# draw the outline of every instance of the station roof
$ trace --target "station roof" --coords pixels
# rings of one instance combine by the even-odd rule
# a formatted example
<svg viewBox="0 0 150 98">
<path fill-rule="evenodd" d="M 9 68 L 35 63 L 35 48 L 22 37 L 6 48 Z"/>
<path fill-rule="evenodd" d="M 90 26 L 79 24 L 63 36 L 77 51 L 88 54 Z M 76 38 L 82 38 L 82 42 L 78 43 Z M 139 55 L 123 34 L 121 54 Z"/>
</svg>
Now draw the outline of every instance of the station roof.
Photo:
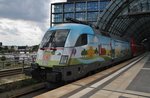
<svg viewBox="0 0 150 98">
<path fill-rule="evenodd" d="M 126 38 L 134 38 L 137 43 L 142 43 L 145 39 L 150 40 L 150 0 L 112 0 L 109 5 L 108 5 L 106 9 L 99 17 L 96 25 L 99 27 L 101 32 L 107 32 L 113 35 L 114 35 Z"/>
</svg>

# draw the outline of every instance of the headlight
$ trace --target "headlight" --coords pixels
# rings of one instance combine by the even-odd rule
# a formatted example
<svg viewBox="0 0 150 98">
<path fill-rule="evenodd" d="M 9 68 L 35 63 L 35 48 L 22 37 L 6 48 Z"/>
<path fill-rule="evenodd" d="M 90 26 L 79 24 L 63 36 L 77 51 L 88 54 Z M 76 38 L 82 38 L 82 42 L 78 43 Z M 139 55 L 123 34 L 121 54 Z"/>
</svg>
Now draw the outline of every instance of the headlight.
<svg viewBox="0 0 150 98">
<path fill-rule="evenodd" d="M 66 64 L 68 60 L 68 55 L 62 55 L 60 60 L 60 64 Z"/>
</svg>

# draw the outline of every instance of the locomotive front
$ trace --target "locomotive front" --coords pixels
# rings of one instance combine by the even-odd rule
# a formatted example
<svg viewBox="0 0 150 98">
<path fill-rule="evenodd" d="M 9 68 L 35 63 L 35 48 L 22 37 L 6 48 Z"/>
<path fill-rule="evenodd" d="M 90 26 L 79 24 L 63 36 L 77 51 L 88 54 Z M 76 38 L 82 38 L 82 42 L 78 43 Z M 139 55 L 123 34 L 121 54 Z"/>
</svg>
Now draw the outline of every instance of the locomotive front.
<svg viewBox="0 0 150 98">
<path fill-rule="evenodd" d="M 90 32 L 91 32 L 91 28 L 88 26 L 76 24 L 64 24 L 56 26 L 55 26 L 49 29 L 45 34 L 43 38 L 37 53 L 37 57 L 35 62 L 31 64 L 31 69 L 27 71 L 26 72 L 27 75 L 31 75 L 32 77 L 32 78 L 40 80 L 45 80 L 53 82 L 64 80 L 72 80 L 73 77 L 67 79 L 66 77 L 70 74 L 71 74 L 69 70 L 69 65 L 71 65 L 70 61 L 72 56 L 76 53 L 75 47 L 74 49 L 77 40 L 80 35 L 82 35 L 82 33 L 86 32 L 86 31 L 82 31 L 86 28 L 87 31 Z M 86 35 L 85 37 L 87 37 Z"/>
<path fill-rule="evenodd" d="M 39 66 L 48 67 L 53 67 L 54 65 L 65 64 L 66 64 L 68 59 L 68 55 L 63 55 L 63 52 L 66 40 L 68 35 L 70 31 L 69 29 L 56 29 L 54 30 L 48 30 L 44 37 L 43 38 L 42 42 L 41 42 L 39 50 L 38 50 L 36 62 Z"/>
</svg>

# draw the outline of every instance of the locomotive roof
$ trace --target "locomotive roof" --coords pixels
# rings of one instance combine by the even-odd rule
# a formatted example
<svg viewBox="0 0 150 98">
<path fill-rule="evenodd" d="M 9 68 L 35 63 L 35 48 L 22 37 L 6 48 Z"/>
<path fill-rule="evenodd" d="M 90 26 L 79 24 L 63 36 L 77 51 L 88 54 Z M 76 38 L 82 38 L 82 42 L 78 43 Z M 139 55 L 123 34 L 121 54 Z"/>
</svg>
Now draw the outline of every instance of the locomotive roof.
<svg viewBox="0 0 150 98">
<path fill-rule="evenodd" d="M 75 23 L 63 23 L 65 24 L 61 24 L 54 26 L 48 30 L 55 30 L 64 29 L 68 29 L 73 31 L 75 31 L 70 33 L 74 33 L 79 34 L 85 33 L 90 34 L 100 34 L 104 36 L 113 38 L 114 39 L 125 41 L 127 41 L 127 40 L 116 36 L 110 35 L 109 36 L 104 34 L 102 34 L 97 30 L 87 25 Z M 83 32 L 80 32 L 81 31 Z"/>
<path fill-rule="evenodd" d="M 49 29 L 50 30 L 54 30 L 58 29 L 56 30 L 61 29 L 69 29 L 74 31 L 83 31 L 79 33 L 95 34 L 94 33 L 94 32 L 92 28 L 90 26 L 82 24 L 72 23 L 67 23 L 63 24 L 57 25 Z M 77 33 L 78 32 L 76 32 L 76 33 Z"/>
</svg>

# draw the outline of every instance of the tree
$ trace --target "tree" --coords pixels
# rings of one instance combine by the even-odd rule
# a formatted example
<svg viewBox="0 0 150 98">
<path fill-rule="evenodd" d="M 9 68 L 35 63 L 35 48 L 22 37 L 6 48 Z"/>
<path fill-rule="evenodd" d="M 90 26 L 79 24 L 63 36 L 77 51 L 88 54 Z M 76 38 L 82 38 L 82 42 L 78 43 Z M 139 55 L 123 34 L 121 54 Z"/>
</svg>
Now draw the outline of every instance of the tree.
<svg viewBox="0 0 150 98">
<path fill-rule="evenodd" d="M 1 61 L 3 61 L 3 65 L 2 65 L 4 69 L 4 62 L 6 59 L 5 55 L 4 57 L 3 55 L 1 58 Z"/>
<path fill-rule="evenodd" d="M 92 46 L 91 45 L 87 51 L 88 57 L 93 57 L 94 55 L 94 50 Z"/>
<path fill-rule="evenodd" d="M 95 50 L 95 54 L 98 55 L 98 52 L 99 54 L 97 47 Z"/>
<path fill-rule="evenodd" d="M 38 51 L 39 45 L 35 45 L 34 47 L 33 45 L 32 52 L 37 51 Z"/>
<path fill-rule="evenodd" d="M 15 52 L 14 46 L 11 46 L 10 50 L 9 48 L 8 51 L 9 53 L 14 52 Z"/>
<path fill-rule="evenodd" d="M 15 52 L 14 46 L 11 46 L 11 52 Z"/>
<path fill-rule="evenodd" d="M 85 49 L 83 50 L 82 50 L 81 54 L 84 58 L 87 54 L 87 51 Z"/>
<path fill-rule="evenodd" d="M 4 48 L 5 53 L 6 52 L 8 52 L 8 47 L 6 45 Z"/>
<path fill-rule="evenodd" d="M 3 55 L 1 58 L 1 61 L 5 61 L 6 59 L 5 55 L 4 57 Z"/>
<path fill-rule="evenodd" d="M 0 53 L 3 49 L 2 46 L 1 48 L 0 46 Z"/>
</svg>

